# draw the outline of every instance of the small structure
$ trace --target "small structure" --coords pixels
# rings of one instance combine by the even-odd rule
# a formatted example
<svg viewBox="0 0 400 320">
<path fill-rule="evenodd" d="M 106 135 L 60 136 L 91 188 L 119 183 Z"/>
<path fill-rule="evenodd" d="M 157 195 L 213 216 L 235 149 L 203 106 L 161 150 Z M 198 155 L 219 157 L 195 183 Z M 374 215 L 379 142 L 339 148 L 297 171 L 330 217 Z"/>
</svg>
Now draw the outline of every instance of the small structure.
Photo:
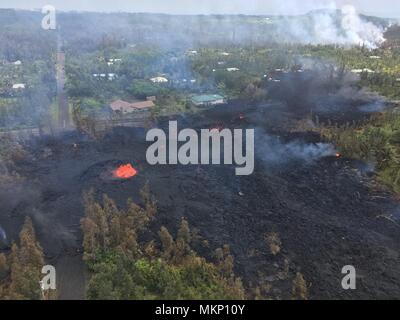
<svg viewBox="0 0 400 320">
<path fill-rule="evenodd" d="M 151 78 L 150 81 L 154 83 L 167 83 L 168 81 L 168 79 L 164 77 L 159 76 L 157 77 Z"/>
<path fill-rule="evenodd" d="M 106 78 L 111 81 L 115 79 L 117 76 L 118 75 L 114 73 L 110 73 L 106 74 L 102 73 L 103 74 L 93 74 L 92 76 L 96 78 Z"/>
<path fill-rule="evenodd" d="M 116 100 L 110 104 L 110 107 L 112 111 L 117 113 L 124 114 L 131 113 L 139 111 L 147 111 L 155 106 L 154 102 L 150 100 L 143 101 L 137 102 L 132 103 L 121 100 Z"/>
<path fill-rule="evenodd" d="M 268 18 L 268 17 L 264 19 L 264 23 L 267 24 L 274 24 L 274 22 L 270 19 L 272 18 Z"/>
<path fill-rule="evenodd" d="M 23 89 L 25 89 L 25 84 L 19 83 L 21 84 L 14 84 L 12 88 L 16 90 Z"/>
<path fill-rule="evenodd" d="M 194 105 L 199 106 L 211 106 L 223 104 L 225 103 L 225 100 L 223 96 L 216 94 L 211 94 L 207 95 L 196 95 L 191 98 L 191 101 Z"/>
<path fill-rule="evenodd" d="M 154 101 L 152 102 L 156 101 L 156 96 L 150 96 L 146 97 L 146 100 L 149 101 Z"/>
<path fill-rule="evenodd" d="M 12 63 L 15 65 L 22 65 L 22 62 L 20 60 L 18 60 Z"/>
<path fill-rule="evenodd" d="M 241 69 L 234 67 L 229 68 L 225 69 L 229 72 L 233 72 L 238 71 Z"/>
<path fill-rule="evenodd" d="M 351 70 L 351 72 L 356 74 L 367 73 L 374 73 L 376 72 L 372 70 L 367 68 L 363 68 L 365 69 L 355 69 Z"/>
</svg>

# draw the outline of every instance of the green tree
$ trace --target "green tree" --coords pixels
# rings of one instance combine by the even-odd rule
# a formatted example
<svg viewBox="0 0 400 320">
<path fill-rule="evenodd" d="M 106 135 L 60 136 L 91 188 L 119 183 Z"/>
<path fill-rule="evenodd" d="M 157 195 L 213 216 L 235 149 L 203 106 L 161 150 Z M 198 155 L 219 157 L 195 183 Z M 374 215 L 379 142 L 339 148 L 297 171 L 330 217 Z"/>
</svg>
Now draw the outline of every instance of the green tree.
<svg viewBox="0 0 400 320">
<path fill-rule="evenodd" d="M 133 84 L 130 89 L 130 92 L 136 97 L 141 99 L 145 99 L 146 97 L 153 96 L 158 96 L 165 93 L 166 89 L 162 87 L 147 80 L 135 80 Z"/>
<path fill-rule="evenodd" d="M 11 299 L 23 299 L 36 300 L 41 299 L 41 294 L 40 281 L 42 277 L 41 270 L 44 265 L 43 250 L 37 241 L 31 218 L 27 217 L 19 236 L 19 247 L 15 242 L 12 246 L 10 257 L 10 284 L 8 290 L 8 294 Z"/>
<path fill-rule="evenodd" d="M 243 299 L 245 295 L 241 280 L 233 275 L 233 258 L 230 254 L 227 246 L 220 251 L 222 255 L 216 265 L 197 255 L 190 245 L 192 241 L 197 235 L 193 235 L 186 219 L 182 220 L 175 239 L 165 227 L 161 227 L 157 239 L 151 239 L 147 241 L 139 241 L 145 234 L 147 239 L 152 235 L 149 226 L 156 213 L 156 203 L 150 192 L 147 184 L 141 191 L 142 206 L 140 206 L 129 200 L 125 209 L 119 209 L 111 199 L 104 195 L 101 203 L 96 202 L 92 193 L 85 194 L 85 218 L 81 220 L 84 234 L 84 256 L 91 272 L 91 276 L 87 286 L 87 298 L 92 299 Z M 161 246 L 160 251 L 156 247 L 156 240 Z"/>
</svg>

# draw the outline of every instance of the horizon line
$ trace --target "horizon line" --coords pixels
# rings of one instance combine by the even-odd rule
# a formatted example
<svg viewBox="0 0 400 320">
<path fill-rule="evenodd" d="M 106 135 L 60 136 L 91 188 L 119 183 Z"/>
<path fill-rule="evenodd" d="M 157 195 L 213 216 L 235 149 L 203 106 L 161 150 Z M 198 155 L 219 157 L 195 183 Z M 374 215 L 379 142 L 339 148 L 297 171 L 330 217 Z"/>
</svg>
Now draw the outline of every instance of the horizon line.
<svg viewBox="0 0 400 320">
<path fill-rule="evenodd" d="M 86 13 L 109 14 L 151 14 L 158 15 L 181 16 L 256 16 L 263 17 L 261 16 L 284 17 L 293 17 L 306 15 L 311 13 L 315 11 L 340 11 L 340 9 L 328 9 L 330 8 L 323 9 L 319 9 L 311 10 L 305 13 L 294 14 L 262 13 L 264 14 L 248 13 L 170 13 L 151 11 L 119 11 L 115 10 L 113 11 L 77 10 L 63 10 L 57 9 L 58 12 L 67 13 Z M 27 11 L 32 12 L 41 12 L 43 8 L 20 8 L 0 7 L 0 11 L 1 10 Z M 400 19 L 400 15 L 398 16 L 386 16 L 374 13 L 359 12 L 359 14 L 371 17 L 375 17 L 385 19 Z"/>
</svg>

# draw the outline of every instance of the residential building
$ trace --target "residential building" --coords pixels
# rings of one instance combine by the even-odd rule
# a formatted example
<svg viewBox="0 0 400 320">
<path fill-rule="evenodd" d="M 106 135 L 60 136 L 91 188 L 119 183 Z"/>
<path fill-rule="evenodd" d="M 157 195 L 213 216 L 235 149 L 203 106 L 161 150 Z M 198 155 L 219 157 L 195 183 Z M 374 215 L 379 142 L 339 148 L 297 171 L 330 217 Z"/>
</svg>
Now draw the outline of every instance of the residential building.
<svg viewBox="0 0 400 320">
<path fill-rule="evenodd" d="M 194 105 L 199 106 L 208 106 L 224 104 L 225 102 L 225 100 L 223 96 L 216 94 L 207 94 L 205 95 L 196 95 L 192 97 L 191 96 L 191 101 Z"/>
</svg>

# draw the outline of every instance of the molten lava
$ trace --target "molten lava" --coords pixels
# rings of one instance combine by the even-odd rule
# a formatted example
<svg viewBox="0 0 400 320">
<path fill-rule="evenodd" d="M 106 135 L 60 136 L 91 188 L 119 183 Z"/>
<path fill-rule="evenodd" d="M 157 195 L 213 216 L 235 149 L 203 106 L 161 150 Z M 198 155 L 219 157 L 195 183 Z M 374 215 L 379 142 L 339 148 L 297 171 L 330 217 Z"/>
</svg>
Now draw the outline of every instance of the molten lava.
<svg viewBox="0 0 400 320">
<path fill-rule="evenodd" d="M 121 179 L 128 179 L 135 176 L 137 174 L 137 170 L 130 164 L 125 164 L 127 165 L 122 165 L 115 170 L 113 172 L 114 177 Z"/>
<path fill-rule="evenodd" d="M 217 124 L 217 125 L 209 129 L 211 130 L 215 130 L 222 131 L 224 128 L 225 127 L 221 124 Z"/>
</svg>

